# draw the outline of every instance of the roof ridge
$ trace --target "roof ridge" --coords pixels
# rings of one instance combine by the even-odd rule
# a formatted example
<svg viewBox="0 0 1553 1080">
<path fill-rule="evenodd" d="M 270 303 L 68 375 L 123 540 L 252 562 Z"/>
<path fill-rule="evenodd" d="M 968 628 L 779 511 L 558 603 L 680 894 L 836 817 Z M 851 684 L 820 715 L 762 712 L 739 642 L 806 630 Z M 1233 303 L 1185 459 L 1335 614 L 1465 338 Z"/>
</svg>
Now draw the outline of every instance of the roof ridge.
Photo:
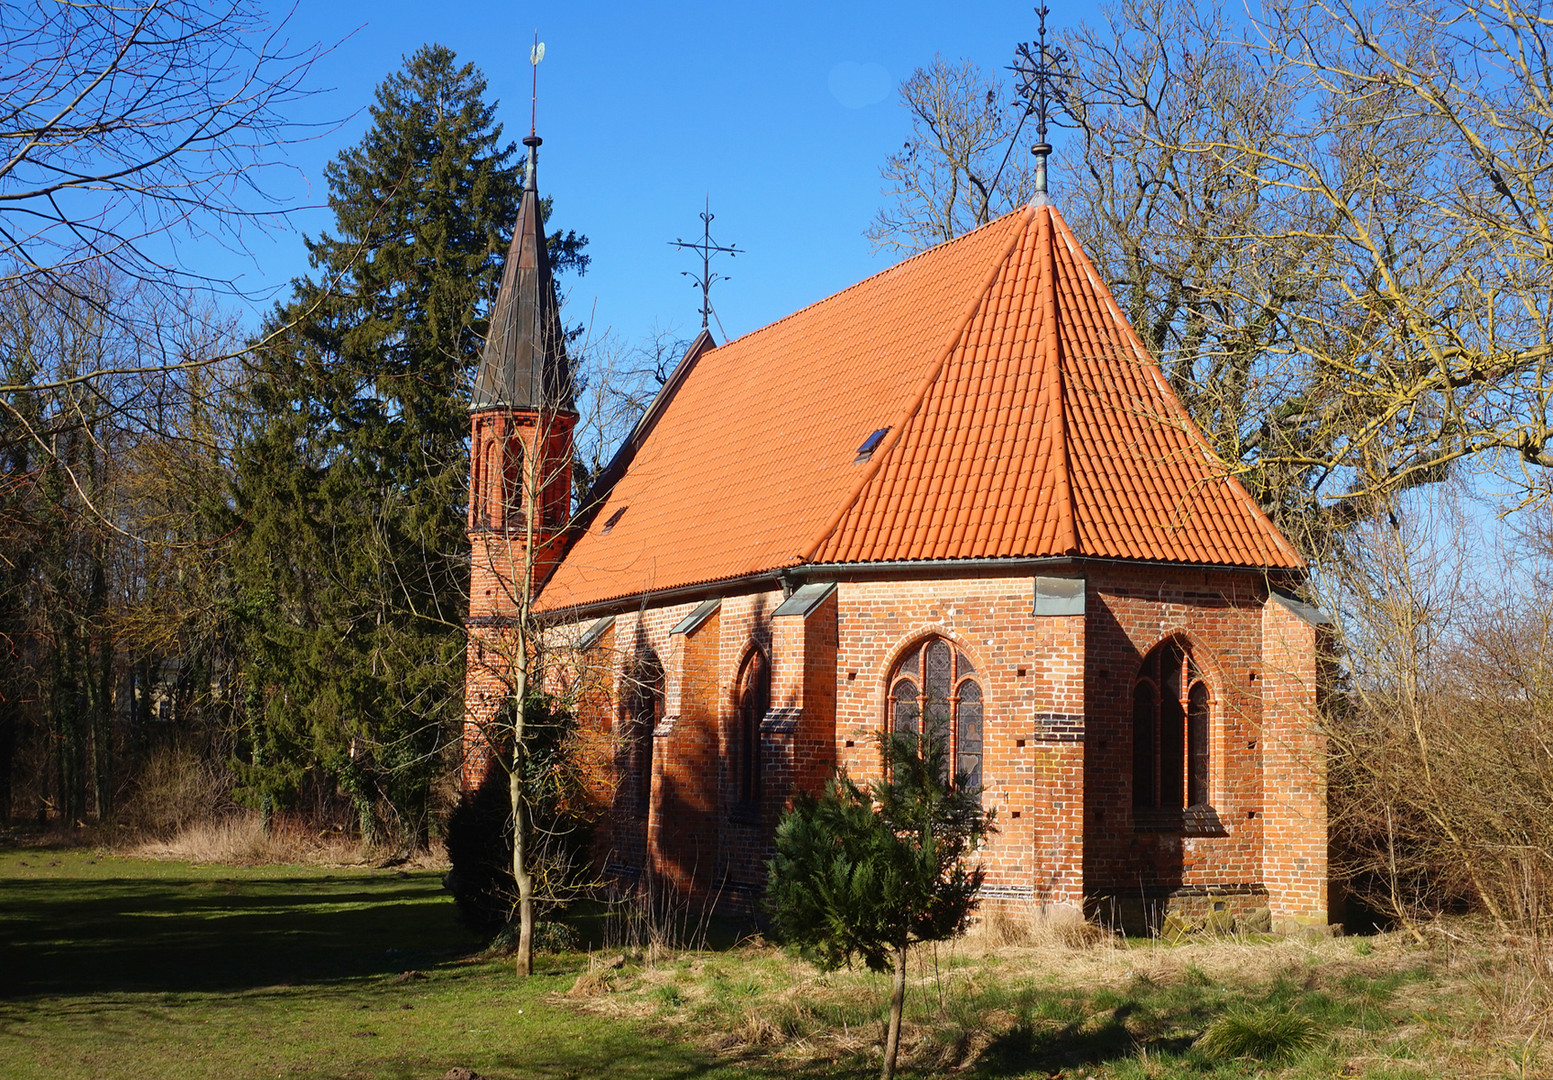
<svg viewBox="0 0 1553 1080">
<path fill-rule="evenodd" d="M 1142 361 L 1141 365 L 1162 395 L 1167 408 L 1172 410 L 1190 440 L 1195 441 L 1211 463 L 1215 463 L 1235 494 L 1262 524 L 1272 543 L 1302 566 L 1307 565 L 1304 557 L 1290 542 L 1244 486 L 1233 470 L 1214 449 L 1168 381 L 1158 363 L 1138 336 L 1109 289 L 1105 287 L 1094 265 L 1061 214 L 1052 206 L 1051 211 L 1054 222 L 1060 224 L 1063 242 L 1078 269 L 1087 276 L 1103 309 L 1121 335 Z"/>
<path fill-rule="evenodd" d="M 1057 284 L 1056 233 L 1061 216 L 1054 205 L 1046 205 L 1046 227 L 1038 236 L 1038 243 L 1044 238 L 1041 254 L 1044 262 L 1039 288 L 1045 316 L 1050 320 L 1046 340 L 1043 380 L 1043 393 L 1055 395 L 1055 409 L 1042 410 L 1048 416 L 1055 416 L 1056 426 L 1053 437 L 1058 459 L 1056 464 L 1058 529 L 1057 545 L 1067 554 L 1076 553 L 1079 549 L 1074 498 L 1063 361 Z"/>
<path fill-rule="evenodd" d="M 878 472 L 902 437 L 906 424 L 921 406 L 929 390 L 940 374 L 992 289 L 1035 215 L 1035 206 L 1027 205 L 1020 210 L 1019 227 L 1014 229 L 981 285 L 973 292 L 971 300 L 957 322 L 952 333 L 937 354 L 912 396 L 890 426 L 884 439 L 866 464 L 864 470 L 834 513 L 797 558 L 798 562 L 809 562 L 834 531 Z M 941 251 L 946 245 L 940 245 L 930 251 Z M 979 229 L 965 235 L 974 235 Z M 896 266 L 904 265 L 909 259 Z"/>
<path fill-rule="evenodd" d="M 745 338 L 773 329 L 815 308 L 829 303 L 869 284 L 878 278 L 892 273 L 917 261 L 966 242 L 971 238 L 982 232 L 1004 223 L 1015 214 L 1031 208 L 1027 205 L 1001 215 L 965 233 L 914 253 L 899 261 L 881 269 L 850 285 L 807 304 L 777 319 L 724 342 L 718 347 L 725 348 L 740 342 Z"/>
</svg>

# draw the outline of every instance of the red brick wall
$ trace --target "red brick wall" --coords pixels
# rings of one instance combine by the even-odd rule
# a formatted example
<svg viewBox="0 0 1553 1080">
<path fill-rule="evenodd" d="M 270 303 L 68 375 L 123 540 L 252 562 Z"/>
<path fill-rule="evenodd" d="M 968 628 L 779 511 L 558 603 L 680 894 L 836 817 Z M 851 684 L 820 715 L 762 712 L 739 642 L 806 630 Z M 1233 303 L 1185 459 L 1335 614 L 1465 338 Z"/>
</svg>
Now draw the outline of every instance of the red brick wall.
<svg viewBox="0 0 1553 1080">
<path fill-rule="evenodd" d="M 783 600 L 779 591 L 725 599 L 720 610 L 721 642 L 719 671 L 720 745 L 725 749 L 719 763 L 720 790 L 719 813 L 720 827 L 718 881 L 723 897 L 748 902 L 763 883 L 765 862 L 769 857 L 770 829 L 775 820 L 769 807 L 747 808 L 739 805 L 738 777 L 728 751 L 738 738 L 737 679 L 751 650 L 758 649 L 771 661 L 773 637 L 771 613 Z M 772 670 L 772 706 L 780 704 L 776 672 Z M 774 785 L 768 773 L 761 789 L 762 796 L 770 798 Z M 763 764 L 769 763 L 772 751 L 768 746 L 763 753 Z"/>
<path fill-rule="evenodd" d="M 1317 713 L 1317 630 L 1276 600 L 1267 604 L 1263 613 L 1264 670 L 1261 685 L 1263 704 L 1262 756 L 1264 785 L 1264 873 L 1274 929 L 1285 932 L 1305 926 L 1325 926 L 1328 920 L 1326 741 L 1319 727 Z"/>
<path fill-rule="evenodd" d="M 538 469 L 527 471 L 524 495 L 538 504 L 538 512 L 532 514 L 535 550 L 531 581 L 543 581 L 564 551 L 560 530 L 565 524 L 570 501 L 572 429 L 576 418 L 564 415 L 546 415 L 540 425 L 534 413 L 481 412 L 472 416 L 471 487 L 468 524 L 471 547 L 470 617 L 477 618 L 517 613 L 521 598 L 516 585 L 522 577 L 529 532 L 523 515 L 509 515 L 503 501 L 502 448 L 509 435 L 515 435 L 524 448 L 525 462 L 540 454 Z"/>
<path fill-rule="evenodd" d="M 1060 741 L 1061 727 L 1036 717 L 1082 716 L 1085 690 L 1081 675 L 1084 631 L 1079 618 L 1034 616 L 1031 576 L 966 580 L 843 583 L 839 584 L 837 684 L 837 736 L 839 761 L 854 777 L 869 778 L 879 775 L 877 737 L 884 729 L 889 676 L 908 647 L 935 633 L 955 643 L 971 660 L 984 693 L 984 805 L 996 809 L 998 830 L 977 853 L 987 872 L 986 894 L 1013 903 L 1052 902 L 1078 905 L 1083 891 L 1080 828 L 1083 810 L 1081 722 Z"/>
<path fill-rule="evenodd" d="M 471 792 L 484 781 L 491 765 L 492 721 L 512 692 L 511 672 L 515 651 L 498 620 L 516 615 L 525 605 L 524 569 L 530 533 L 522 514 L 509 514 L 503 495 L 503 445 L 514 435 L 522 445 L 526 461 L 538 464 L 524 474 L 532 482 L 520 485 L 525 500 L 538 503 L 538 511 L 528 508 L 536 551 L 530 567 L 530 581 L 542 580 L 562 553 L 561 534 L 570 500 L 572 431 L 576 417 L 508 411 L 485 411 L 471 417 L 471 481 L 468 520 L 471 559 L 469 602 L 470 633 L 466 649 L 466 675 L 461 790 Z"/>
<path fill-rule="evenodd" d="M 650 826 L 656 872 L 676 888 L 686 892 L 701 892 L 711 887 L 716 878 L 719 825 L 720 768 L 723 754 L 719 718 L 720 617 L 716 613 L 688 634 L 671 634 L 666 665 L 668 687 L 665 718 L 655 745 L 655 773 L 654 814 Z"/>
<path fill-rule="evenodd" d="M 1089 792 L 1084 863 L 1086 887 L 1091 894 L 1161 895 L 1185 886 L 1247 885 L 1261 881 L 1262 809 L 1259 774 L 1260 684 L 1264 585 L 1252 575 L 1190 569 L 1117 566 L 1094 570 L 1089 575 L 1087 620 L 1089 649 L 1086 784 Z M 1142 832 L 1135 823 L 1132 802 L 1132 690 L 1144 657 L 1153 647 L 1172 636 L 1186 640 L 1210 690 L 1211 802 L 1219 822 L 1218 835 L 1182 835 L 1182 831 Z"/>
<path fill-rule="evenodd" d="M 492 756 L 497 735 L 492 726 L 499 708 L 510 698 L 507 676 L 508 666 L 498 633 L 493 630 L 471 629 L 466 645 L 466 677 L 464 703 L 463 750 L 460 777 L 460 790 L 467 793 L 477 790 L 485 780 L 492 765 Z"/>
<path fill-rule="evenodd" d="M 878 774 L 877 736 L 884 730 L 889 675 L 906 651 L 931 633 L 945 636 L 971 660 L 984 694 L 984 803 L 997 811 L 998 832 L 977 852 L 987 871 L 987 897 L 1012 904 L 1081 904 L 1086 897 L 1232 896 L 1254 906 L 1266 894 L 1279 918 L 1324 919 L 1325 855 L 1324 782 L 1313 723 L 1315 661 L 1309 627 L 1275 603 L 1268 605 L 1264 582 L 1252 575 L 1179 568 L 1089 566 L 1085 615 L 1034 616 L 1031 577 L 845 582 L 807 617 L 770 615 L 783 598 L 774 592 L 724 598 L 718 613 L 689 635 L 669 635 L 693 602 L 624 614 L 595 649 L 598 665 L 613 672 L 614 711 L 590 705 L 588 727 L 612 724 L 619 743 L 619 675 L 634 650 L 651 647 L 666 666 L 666 717 L 656 741 L 650 818 L 620 820 L 602 834 L 615 864 L 642 869 L 651 849 L 655 872 L 688 889 L 750 890 L 762 883 L 772 827 L 797 786 L 817 790 L 836 765 L 865 780 Z M 1171 636 L 1187 641 L 1211 696 L 1211 819 L 1165 831 L 1134 820 L 1131 787 L 1131 693 L 1144 654 Z M 772 660 L 771 710 L 763 727 L 764 800 L 758 816 L 739 806 L 731 750 L 737 735 L 736 684 L 743 662 L 755 647 Z"/>
</svg>

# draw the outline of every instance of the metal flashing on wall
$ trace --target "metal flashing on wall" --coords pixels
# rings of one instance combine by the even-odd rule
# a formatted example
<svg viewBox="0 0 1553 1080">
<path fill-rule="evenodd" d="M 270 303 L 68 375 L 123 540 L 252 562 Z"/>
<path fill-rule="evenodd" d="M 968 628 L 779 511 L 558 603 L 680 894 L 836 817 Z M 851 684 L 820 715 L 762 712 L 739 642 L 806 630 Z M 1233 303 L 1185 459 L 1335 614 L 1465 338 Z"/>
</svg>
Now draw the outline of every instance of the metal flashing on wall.
<svg viewBox="0 0 1553 1080">
<path fill-rule="evenodd" d="M 718 611 L 722 602 L 720 598 L 715 598 L 704 601 L 694 609 L 670 631 L 671 635 L 692 633 L 696 630 Z"/>
<path fill-rule="evenodd" d="M 611 615 L 600 618 L 584 633 L 577 643 L 577 648 L 583 650 L 593 647 L 613 625 L 616 617 Z"/>
<path fill-rule="evenodd" d="M 806 584 L 798 588 L 772 613 L 774 617 L 796 615 L 804 618 L 836 590 L 835 582 Z"/>
<path fill-rule="evenodd" d="M 1085 611 L 1085 579 L 1081 577 L 1060 577 L 1038 576 L 1034 578 L 1034 597 L 1033 614 L 1037 616 L 1060 616 L 1083 615 Z"/>
<path fill-rule="evenodd" d="M 1333 620 L 1318 608 L 1274 590 L 1270 595 L 1271 599 L 1275 600 L 1297 617 L 1313 626 L 1334 626 Z"/>
</svg>

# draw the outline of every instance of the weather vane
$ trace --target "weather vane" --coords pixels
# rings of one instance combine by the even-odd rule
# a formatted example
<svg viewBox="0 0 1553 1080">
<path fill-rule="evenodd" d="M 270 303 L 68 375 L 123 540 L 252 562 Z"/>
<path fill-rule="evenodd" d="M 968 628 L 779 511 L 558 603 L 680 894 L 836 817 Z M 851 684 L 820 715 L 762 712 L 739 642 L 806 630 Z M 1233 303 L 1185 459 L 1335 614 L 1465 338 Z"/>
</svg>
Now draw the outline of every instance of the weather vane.
<svg viewBox="0 0 1553 1080">
<path fill-rule="evenodd" d="M 680 250 L 689 249 L 701 252 L 703 267 L 700 277 L 689 271 L 682 272 L 682 276 L 691 276 L 693 283 L 701 288 L 703 299 L 700 311 L 703 331 L 708 328 L 708 317 L 713 314 L 709 298 L 710 287 L 714 282 L 731 280 L 728 276 L 715 274 L 710 269 L 710 260 L 714 254 L 727 254 L 732 257 L 745 252 L 731 245 L 721 246 L 716 244 L 710 234 L 710 224 L 715 216 L 710 211 L 708 194 L 705 209 L 700 215 L 703 222 L 703 238 L 698 242 L 686 242 L 679 238 L 669 243 Z"/>
<path fill-rule="evenodd" d="M 531 137 L 536 136 L 537 120 L 537 71 L 539 63 L 545 58 L 545 44 L 538 39 L 538 33 L 537 28 L 534 33 L 534 44 L 531 50 L 531 65 L 533 69 L 533 83 L 531 103 Z"/>
<path fill-rule="evenodd" d="M 1018 81 L 1016 92 L 1025 103 L 1025 116 L 1036 116 L 1038 142 L 1031 150 L 1036 159 L 1036 190 L 1043 195 L 1047 190 L 1047 159 L 1053 148 L 1046 140 L 1052 108 L 1066 104 L 1069 58 L 1065 50 L 1047 43 L 1046 18 L 1050 10 L 1043 5 L 1035 9 L 1039 19 L 1039 41 L 1035 43 L 1022 43 L 1017 46 L 1014 61 L 1010 68 Z"/>
</svg>

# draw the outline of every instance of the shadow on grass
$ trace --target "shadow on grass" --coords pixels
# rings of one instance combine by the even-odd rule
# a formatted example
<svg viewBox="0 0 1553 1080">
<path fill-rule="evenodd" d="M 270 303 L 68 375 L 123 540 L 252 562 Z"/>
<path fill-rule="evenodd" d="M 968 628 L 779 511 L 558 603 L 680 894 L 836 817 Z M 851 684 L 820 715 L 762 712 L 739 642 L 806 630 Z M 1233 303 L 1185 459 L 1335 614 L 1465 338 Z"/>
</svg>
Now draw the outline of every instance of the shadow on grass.
<svg viewBox="0 0 1553 1080">
<path fill-rule="evenodd" d="M 1101 1066 L 1145 1051 L 1151 1056 L 1184 1054 L 1192 1046 L 1192 1037 L 1159 1037 L 1141 1040 L 1128 1030 L 1118 1016 L 1100 1024 L 1070 1025 L 1054 1030 L 1037 1030 L 1029 1024 L 1020 1024 L 992 1041 L 978 1059 L 970 1074 L 979 1077 L 1005 1077 L 1055 1074 L 1065 1069 Z"/>
<path fill-rule="evenodd" d="M 289 983 L 321 983 L 432 966 L 471 952 L 480 944 L 458 925 L 435 872 L 371 875 L 323 875 L 256 879 L 220 878 L 189 869 L 185 877 L 171 870 L 154 880 L 121 877 L 83 878 L 68 876 L 0 880 L 0 963 L 8 975 L 0 984 L 0 999 L 115 991 L 228 992 Z"/>
</svg>

